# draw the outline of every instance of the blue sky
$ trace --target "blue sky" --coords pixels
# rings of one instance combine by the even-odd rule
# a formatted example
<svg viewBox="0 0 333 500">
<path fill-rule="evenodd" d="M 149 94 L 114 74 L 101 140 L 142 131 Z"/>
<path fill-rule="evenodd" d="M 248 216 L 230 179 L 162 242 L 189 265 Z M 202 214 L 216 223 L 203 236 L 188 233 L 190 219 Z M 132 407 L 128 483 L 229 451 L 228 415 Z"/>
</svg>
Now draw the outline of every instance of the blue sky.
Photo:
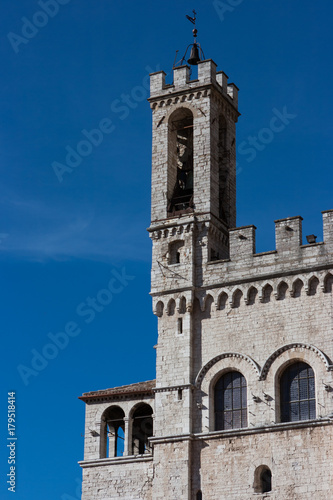
<svg viewBox="0 0 333 500">
<path fill-rule="evenodd" d="M 18 2 L 3 0 L 0 17 L 2 74 L 1 78 L 0 169 L 0 253 L 2 328 L 2 365 L 0 414 L 1 442 L 1 498 L 10 498 L 4 478 L 7 473 L 7 391 L 17 391 L 17 500 L 76 500 L 81 471 L 76 462 L 83 458 L 84 404 L 76 398 L 84 392 L 150 379 L 155 377 L 156 320 L 152 314 L 149 293 L 151 246 L 146 229 L 150 222 L 151 115 L 148 103 L 147 76 L 150 71 L 166 70 L 169 82 L 176 49 L 182 53 L 191 41 L 191 26 L 185 18 L 195 7 L 198 13 L 199 40 L 207 58 L 212 58 L 240 88 L 239 103 L 241 115 L 238 125 L 237 225 L 257 225 L 257 251 L 274 250 L 274 219 L 302 214 L 304 235 L 314 233 L 322 240 L 321 211 L 333 208 L 332 193 L 333 120 L 332 115 L 332 3 L 328 0 L 317 3 L 312 1 L 274 2 L 265 0 L 187 1 L 101 1 L 58 0 L 52 15 L 41 15 L 43 1 L 22 0 Z M 281 131 L 272 133 L 271 120 L 279 112 L 289 117 Z M 104 298 L 106 305 L 92 314 L 83 314 L 96 296 Z M 98 126 L 104 133 L 92 136 L 95 143 L 89 150 L 79 145 Z M 114 286 L 113 298 L 102 296 L 111 279 Z M 73 166 L 59 175 L 59 164 L 65 165 L 67 154 Z M 49 357 L 47 364 L 35 359 L 44 351 Z M 62 347 L 52 348 L 55 337 Z M 66 342 L 60 333 L 70 332 Z M 72 154 L 79 147 L 81 158 Z M 57 161 L 58 177 L 53 168 Z"/>
</svg>

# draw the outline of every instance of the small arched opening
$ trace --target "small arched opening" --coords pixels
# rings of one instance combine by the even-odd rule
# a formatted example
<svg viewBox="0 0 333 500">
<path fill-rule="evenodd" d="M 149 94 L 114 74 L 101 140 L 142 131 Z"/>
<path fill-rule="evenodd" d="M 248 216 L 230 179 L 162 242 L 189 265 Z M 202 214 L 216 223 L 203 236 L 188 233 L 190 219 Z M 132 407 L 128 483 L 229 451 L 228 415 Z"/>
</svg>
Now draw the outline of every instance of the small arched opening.
<svg viewBox="0 0 333 500">
<path fill-rule="evenodd" d="M 268 284 L 263 288 L 262 297 L 262 302 L 265 303 L 269 303 L 271 299 L 271 297 L 273 290 L 272 286 L 269 284 Z"/>
<path fill-rule="evenodd" d="M 282 281 L 278 286 L 277 290 L 278 296 L 278 300 L 283 300 L 286 298 L 286 294 L 288 289 L 288 284 Z"/>
<path fill-rule="evenodd" d="M 101 458 L 116 457 L 122 456 L 124 452 L 125 429 L 124 420 L 125 415 L 123 410 L 119 406 L 114 406 L 109 408 L 103 413 L 101 425 L 101 432 L 100 455 Z"/>
<path fill-rule="evenodd" d="M 133 455 L 143 454 L 147 453 L 151 453 L 151 447 L 149 443 L 149 439 L 153 434 L 153 411 L 150 405 L 144 403 L 137 407 L 132 416 L 132 451 Z"/>
<path fill-rule="evenodd" d="M 184 241 L 182 240 L 176 240 L 178 241 L 171 242 L 169 245 L 169 264 L 179 264 L 184 261 Z"/>
<path fill-rule="evenodd" d="M 268 466 L 264 465 L 260 465 L 255 471 L 254 478 L 254 492 L 257 493 L 266 493 L 272 491 L 272 475 L 271 471 Z"/>
</svg>

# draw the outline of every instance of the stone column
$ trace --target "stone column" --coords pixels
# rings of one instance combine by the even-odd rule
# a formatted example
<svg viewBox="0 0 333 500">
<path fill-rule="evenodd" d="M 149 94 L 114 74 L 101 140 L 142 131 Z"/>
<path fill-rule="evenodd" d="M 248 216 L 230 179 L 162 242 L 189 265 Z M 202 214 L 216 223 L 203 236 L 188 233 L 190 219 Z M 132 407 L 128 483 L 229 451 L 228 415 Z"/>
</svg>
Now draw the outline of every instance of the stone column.
<svg viewBox="0 0 333 500">
<path fill-rule="evenodd" d="M 128 417 L 124 417 L 125 430 L 124 431 L 124 456 L 128 456 L 130 453 L 131 446 L 130 445 L 130 437 L 131 432 L 130 431 L 130 424 L 132 420 Z"/>
</svg>

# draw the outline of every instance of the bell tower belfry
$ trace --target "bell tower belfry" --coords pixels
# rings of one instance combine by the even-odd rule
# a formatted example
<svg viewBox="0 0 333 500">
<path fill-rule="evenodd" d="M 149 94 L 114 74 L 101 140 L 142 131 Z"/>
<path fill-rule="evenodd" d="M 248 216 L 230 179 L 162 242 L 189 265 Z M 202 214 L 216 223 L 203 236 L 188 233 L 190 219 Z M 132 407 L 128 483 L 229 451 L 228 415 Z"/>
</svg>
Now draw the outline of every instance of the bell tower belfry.
<svg viewBox="0 0 333 500">
<path fill-rule="evenodd" d="M 190 69 L 186 64 L 173 68 L 173 84 L 165 84 L 166 74 L 162 71 L 151 74 L 151 94 L 149 99 L 153 114 L 152 193 L 151 226 L 149 230 L 153 239 L 153 262 L 152 293 L 174 288 L 175 273 L 170 271 L 169 266 L 176 264 L 183 265 L 182 276 L 193 286 L 200 285 L 200 267 L 210 261 L 228 258 L 229 253 L 228 246 L 228 229 L 236 227 L 236 150 L 235 127 L 238 117 L 238 89 L 235 84 L 227 84 L 227 76 L 223 71 L 217 72 L 214 60 L 198 61 L 198 78 L 190 81 Z M 191 244 L 188 240 L 191 233 Z"/>
</svg>

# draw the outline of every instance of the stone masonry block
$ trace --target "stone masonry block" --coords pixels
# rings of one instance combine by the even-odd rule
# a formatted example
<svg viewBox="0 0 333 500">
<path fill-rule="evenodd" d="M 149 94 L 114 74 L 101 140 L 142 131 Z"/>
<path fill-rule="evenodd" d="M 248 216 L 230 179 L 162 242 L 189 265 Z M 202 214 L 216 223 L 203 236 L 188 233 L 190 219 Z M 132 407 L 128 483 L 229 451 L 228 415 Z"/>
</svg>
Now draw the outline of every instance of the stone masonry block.
<svg viewBox="0 0 333 500">
<path fill-rule="evenodd" d="M 327 210 L 329 211 L 324 211 L 322 212 L 323 216 L 323 221 L 324 241 L 325 243 L 331 246 L 333 246 L 333 210 Z"/>
<path fill-rule="evenodd" d="M 249 226 L 245 226 L 229 230 L 230 252 L 230 259 L 235 260 L 244 258 L 244 256 L 249 255 L 253 255 L 255 252 L 255 232 L 256 228 L 253 224 Z"/>
<path fill-rule="evenodd" d="M 165 86 L 165 81 L 166 73 L 163 71 L 158 71 L 160 72 L 152 73 L 150 75 L 150 96 L 159 95 L 164 88 Z"/>
<path fill-rule="evenodd" d="M 202 61 L 198 63 L 198 78 L 200 83 L 212 83 L 216 82 L 216 69 L 217 65 L 216 64 L 213 60 L 209 59 L 209 60 Z"/>
<path fill-rule="evenodd" d="M 173 72 L 174 84 L 175 89 L 182 87 L 189 83 L 190 75 L 190 68 L 186 65 L 174 68 Z"/>
<path fill-rule="evenodd" d="M 302 222 L 303 218 L 299 216 L 298 216 L 277 220 L 275 222 L 276 249 L 278 253 L 279 252 L 294 251 L 299 249 L 300 245 L 302 245 Z"/>
</svg>

